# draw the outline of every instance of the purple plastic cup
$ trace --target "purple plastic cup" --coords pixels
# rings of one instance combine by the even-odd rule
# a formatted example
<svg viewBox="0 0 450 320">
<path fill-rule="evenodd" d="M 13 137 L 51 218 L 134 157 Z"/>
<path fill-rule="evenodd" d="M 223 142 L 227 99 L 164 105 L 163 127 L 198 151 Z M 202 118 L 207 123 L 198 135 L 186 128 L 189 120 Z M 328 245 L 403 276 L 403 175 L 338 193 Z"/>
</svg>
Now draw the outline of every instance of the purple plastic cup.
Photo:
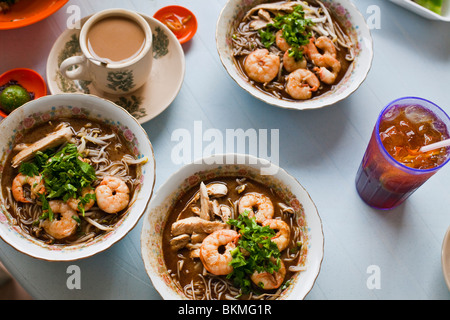
<svg viewBox="0 0 450 320">
<path fill-rule="evenodd" d="M 421 109 L 426 111 L 423 115 L 434 116 L 434 128 L 442 133 L 443 139 L 449 138 L 450 118 L 439 106 L 425 99 L 414 97 L 405 97 L 396 100 L 390 103 L 383 109 L 379 115 L 367 148 L 356 176 L 356 188 L 359 195 L 364 202 L 373 208 L 386 210 L 394 208 L 402 203 L 424 183 L 444 166 L 450 160 L 450 147 L 447 147 L 446 159 L 438 166 L 428 169 L 415 169 L 407 166 L 399 162 L 390 155 L 383 145 L 380 136 L 379 130 L 381 121 L 395 113 L 395 111 L 406 106 L 418 106 L 417 110 Z"/>
</svg>

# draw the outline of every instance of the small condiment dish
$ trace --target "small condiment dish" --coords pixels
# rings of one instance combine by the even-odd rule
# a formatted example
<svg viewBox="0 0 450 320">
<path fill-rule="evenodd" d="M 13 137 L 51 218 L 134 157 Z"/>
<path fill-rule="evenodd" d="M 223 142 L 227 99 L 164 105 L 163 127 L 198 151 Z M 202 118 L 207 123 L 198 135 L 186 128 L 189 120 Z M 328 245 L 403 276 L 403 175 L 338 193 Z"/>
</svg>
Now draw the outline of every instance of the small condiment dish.
<svg viewBox="0 0 450 320">
<path fill-rule="evenodd" d="M 23 87 L 29 92 L 33 93 L 35 100 L 43 96 L 47 95 L 47 89 L 46 84 L 42 76 L 34 70 L 26 68 L 15 68 L 17 69 L 12 69 L 0 75 L 0 86 L 2 86 L 13 80 Z M 6 117 L 9 115 L 0 109 L 0 116 Z"/>
<path fill-rule="evenodd" d="M 47 18 L 62 8 L 69 0 L 41 0 L 37 1 L 17 1 L 12 5 L 10 11 L 0 13 L 0 30 L 7 30 L 19 28 L 31 25 Z"/>
<path fill-rule="evenodd" d="M 184 7 L 175 5 L 170 5 L 172 6 L 167 6 L 160 9 L 155 13 L 153 17 L 161 22 L 167 26 L 175 35 L 181 44 L 185 43 L 192 39 L 195 34 L 197 30 L 198 24 L 197 20 L 195 16 L 191 11 Z"/>
</svg>

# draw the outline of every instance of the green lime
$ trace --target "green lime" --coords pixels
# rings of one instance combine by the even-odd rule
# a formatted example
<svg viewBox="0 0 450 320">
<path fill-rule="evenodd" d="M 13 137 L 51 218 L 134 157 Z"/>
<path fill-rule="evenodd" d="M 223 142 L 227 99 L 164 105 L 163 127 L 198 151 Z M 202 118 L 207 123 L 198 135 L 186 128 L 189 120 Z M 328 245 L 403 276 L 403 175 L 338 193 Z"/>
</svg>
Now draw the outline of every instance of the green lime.
<svg viewBox="0 0 450 320">
<path fill-rule="evenodd" d="M 27 90 L 22 87 L 18 85 L 10 85 L 3 90 L 0 96 L 0 104 L 5 111 L 10 112 L 19 107 L 25 103 L 31 100 L 30 95 Z"/>
</svg>

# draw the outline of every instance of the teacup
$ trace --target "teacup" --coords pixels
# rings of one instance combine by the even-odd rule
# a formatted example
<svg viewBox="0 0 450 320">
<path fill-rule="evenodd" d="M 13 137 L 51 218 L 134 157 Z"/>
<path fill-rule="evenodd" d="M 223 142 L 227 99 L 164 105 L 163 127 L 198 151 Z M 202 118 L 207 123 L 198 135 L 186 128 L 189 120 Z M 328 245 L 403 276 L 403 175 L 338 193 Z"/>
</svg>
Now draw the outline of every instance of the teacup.
<svg viewBox="0 0 450 320">
<path fill-rule="evenodd" d="M 91 81 L 96 88 L 104 92 L 117 95 L 130 93 L 141 87 L 149 79 L 152 63 L 152 32 L 150 26 L 142 16 L 135 12 L 123 9 L 108 9 L 95 14 L 86 21 L 81 28 L 79 39 L 82 55 L 70 57 L 63 61 L 60 67 L 61 74 L 70 80 L 82 80 Z"/>
</svg>

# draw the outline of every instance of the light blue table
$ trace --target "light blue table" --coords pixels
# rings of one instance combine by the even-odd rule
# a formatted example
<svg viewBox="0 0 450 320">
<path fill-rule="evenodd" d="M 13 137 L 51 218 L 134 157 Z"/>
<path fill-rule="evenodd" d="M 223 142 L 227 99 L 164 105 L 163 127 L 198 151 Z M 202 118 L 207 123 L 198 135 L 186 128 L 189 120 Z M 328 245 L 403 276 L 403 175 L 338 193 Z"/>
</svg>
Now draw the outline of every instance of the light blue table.
<svg viewBox="0 0 450 320">
<path fill-rule="evenodd" d="M 223 68 L 215 47 L 215 23 L 226 0 L 162 1 L 93 1 L 71 0 L 65 7 L 44 21 L 19 29 L 0 32 L 0 73 L 16 67 L 33 68 L 45 77 L 46 60 L 53 43 L 66 27 L 69 5 L 79 5 L 82 17 L 110 7 L 122 7 L 136 10 L 151 16 L 159 8 L 169 4 L 181 4 L 192 10 L 198 18 L 199 28 L 193 40 L 184 46 L 186 65 L 185 81 L 177 98 L 165 112 L 144 125 L 154 146 L 157 166 L 156 190 L 181 164 L 175 165 L 171 160 L 171 151 L 177 142 L 171 141 L 172 132 L 177 129 L 193 130 L 195 121 L 202 121 L 203 130 L 214 128 L 223 132 L 227 129 L 280 129 L 280 166 L 296 177 L 309 192 L 317 206 L 323 222 L 325 241 L 325 253 L 320 275 L 306 299 L 450 299 L 450 293 L 444 282 L 441 266 L 441 247 L 444 235 L 450 223 L 450 199 L 449 194 L 450 166 L 443 169 L 423 186 L 403 205 L 387 213 L 371 209 L 360 200 L 355 190 L 354 179 L 378 113 L 388 102 L 402 96 L 415 95 L 430 99 L 450 113 L 450 52 L 450 24 L 426 20 L 386 0 L 354 0 L 357 6 L 366 18 L 372 17 L 374 7 L 380 9 L 380 29 L 372 29 L 375 55 L 372 69 L 363 85 L 348 99 L 328 108 L 310 111 L 288 111 L 269 106 L 250 96 L 234 83 Z M 146 274 L 140 253 L 141 221 L 124 239 L 108 250 L 89 259 L 65 263 L 53 263 L 36 260 L 17 252 L 0 240 L 0 260 L 35 299 L 161 299 Z M 81 288 L 69 289 L 67 282 L 71 275 L 70 266 L 78 267 L 81 274 Z M 379 276 L 374 283 L 374 274 Z"/>
</svg>

